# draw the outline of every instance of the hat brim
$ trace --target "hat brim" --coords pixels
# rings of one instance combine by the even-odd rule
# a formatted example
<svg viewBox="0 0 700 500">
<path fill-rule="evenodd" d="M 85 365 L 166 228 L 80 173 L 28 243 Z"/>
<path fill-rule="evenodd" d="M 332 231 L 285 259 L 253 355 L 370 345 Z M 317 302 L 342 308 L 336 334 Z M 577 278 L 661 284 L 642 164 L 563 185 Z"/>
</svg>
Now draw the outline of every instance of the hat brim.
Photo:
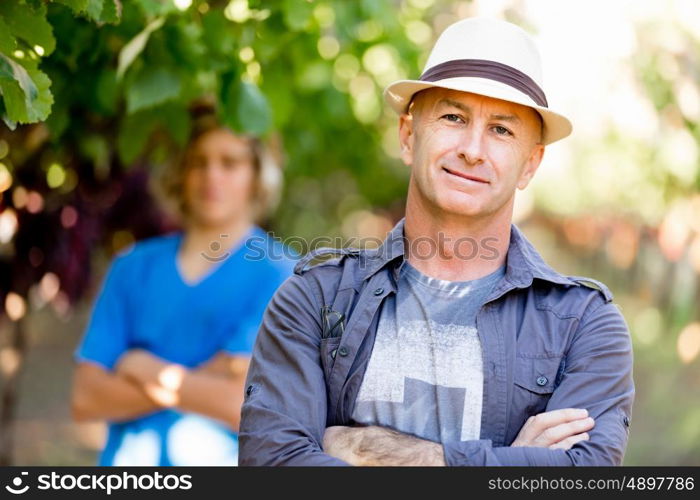
<svg viewBox="0 0 700 500">
<path fill-rule="evenodd" d="M 547 145 L 564 138 L 572 133 L 572 124 L 565 116 L 550 109 L 536 104 L 529 96 L 503 83 L 485 78 L 469 77 L 459 77 L 442 80 L 437 82 L 428 82 L 416 80 L 400 80 L 389 85 L 384 91 L 384 97 L 386 101 L 397 113 L 402 114 L 407 112 L 408 106 L 414 94 L 424 89 L 436 87 L 472 93 L 516 103 L 533 108 L 539 113 L 543 120 L 543 144 Z"/>
</svg>

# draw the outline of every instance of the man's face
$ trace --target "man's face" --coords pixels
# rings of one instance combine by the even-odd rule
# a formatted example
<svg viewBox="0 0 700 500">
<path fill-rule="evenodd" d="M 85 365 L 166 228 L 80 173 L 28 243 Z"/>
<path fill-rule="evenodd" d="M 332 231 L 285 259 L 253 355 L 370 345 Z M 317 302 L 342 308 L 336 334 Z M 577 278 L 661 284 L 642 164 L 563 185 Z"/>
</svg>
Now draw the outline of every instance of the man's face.
<svg viewBox="0 0 700 500">
<path fill-rule="evenodd" d="M 190 214 L 199 224 L 216 226 L 230 224 L 249 214 L 255 174 L 254 169 L 254 158 L 248 141 L 231 133 L 225 129 L 217 129 L 206 133 L 196 140 L 188 152 L 184 180 L 184 198 Z"/>
<path fill-rule="evenodd" d="M 434 211 L 481 218 L 511 210 L 516 187 L 524 190 L 534 174 L 542 158 L 544 147 L 540 142 L 541 124 L 539 115 L 531 108 L 501 100 L 464 92 L 431 87 L 416 95 L 410 112 L 401 116 L 399 128 L 403 162 L 412 167 L 409 196 L 420 196 L 423 205 Z"/>
</svg>

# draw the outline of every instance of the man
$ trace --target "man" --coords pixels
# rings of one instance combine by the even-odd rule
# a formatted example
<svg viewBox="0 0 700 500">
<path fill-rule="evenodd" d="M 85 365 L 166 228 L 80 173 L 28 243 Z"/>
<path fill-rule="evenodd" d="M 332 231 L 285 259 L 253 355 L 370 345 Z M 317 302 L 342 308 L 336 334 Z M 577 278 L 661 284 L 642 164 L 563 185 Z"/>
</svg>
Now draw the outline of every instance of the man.
<svg viewBox="0 0 700 500">
<path fill-rule="evenodd" d="M 277 287 L 292 273 L 292 260 L 261 258 L 259 245 L 276 245 L 256 223 L 265 216 L 275 198 L 278 167 L 269 160 L 259 140 L 239 135 L 224 127 L 206 105 L 193 108 L 193 131 L 180 162 L 174 162 L 167 178 L 167 190 L 180 212 L 183 230 L 137 242 L 114 258 L 77 351 L 71 406 L 75 420 L 102 420 L 108 423 L 108 437 L 99 458 L 99 465 L 134 466 L 237 465 L 238 456 L 238 427 L 249 358 L 264 310 Z"/>
<path fill-rule="evenodd" d="M 411 169 L 405 216 L 377 251 L 342 250 L 340 258 L 309 267 L 314 254 L 296 264 L 296 272 L 276 293 L 266 311 L 247 379 L 241 426 L 241 464 L 250 465 L 620 465 L 624 456 L 634 391 L 629 331 L 606 286 L 591 279 L 561 276 L 547 265 L 511 220 L 515 190 L 525 188 L 537 170 L 547 145 L 570 134 L 570 121 L 549 109 L 542 87 L 539 55 L 530 37 L 518 27 L 502 21 L 474 17 L 451 25 L 437 41 L 420 80 L 394 82 L 384 93 L 391 106 L 401 114 L 399 126 L 402 159 Z"/>
</svg>

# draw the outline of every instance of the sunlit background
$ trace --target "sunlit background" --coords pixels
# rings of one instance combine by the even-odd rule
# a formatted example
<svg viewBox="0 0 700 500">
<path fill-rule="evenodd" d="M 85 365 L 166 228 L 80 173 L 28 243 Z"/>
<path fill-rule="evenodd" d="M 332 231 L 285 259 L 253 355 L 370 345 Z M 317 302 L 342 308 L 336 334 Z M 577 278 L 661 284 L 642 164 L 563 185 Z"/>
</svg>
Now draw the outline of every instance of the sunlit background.
<svg viewBox="0 0 700 500">
<path fill-rule="evenodd" d="M 547 148 L 545 158 L 530 188 L 518 194 L 515 219 L 551 265 L 563 273 L 595 277 L 610 286 L 634 336 L 636 397 L 625 465 L 700 465 L 700 67 L 700 3 L 694 0 L 631 0 L 574 2 L 557 0 L 493 0 L 454 2 L 435 0 L 298 1 L 292 2 L 166 0 L 160 3 L 135 0 L 105 0 L 121 7 L 121 22 L 103 24 L 53 3 L 47 12 L 57 43 L 49 55 L 46 45 L 18 46 L 11 57 L 36 59 L 50 78 L 54 104 L 46 123 L 0 129 L 0 291 L 4 305 L 0 367 L 2 374 L 1 461 L 19 464 L 92 464 L 105 436 L 103 424 L 72 424 L 68 404 L 73 349 L 79 338 L 107 263 L 116 251 L 134 241 L 176 228 L 175 220 L 158 206 L 157 177 L 165 171 L 172 147 L 182 145 L 188 131 L 187 105 L 201 95 L 214 95 L 232 127 L 268 135 L 278 147 L 285 164 L 285 190 L 281 205 L 267 227 L 281 237 L 300 236 L 382 237 L 402 215 L 408 172 L 398 159 L 397 118 L 382 102 L 381 90 L 394 79 L 418 77 L 436 36 L 453 21 L 473 15 L 495 16 L 518 23 L 535 37 L 542 52 L 546 94 L 551 105 L 573 119 L 573 136 Z"/>
</svg>

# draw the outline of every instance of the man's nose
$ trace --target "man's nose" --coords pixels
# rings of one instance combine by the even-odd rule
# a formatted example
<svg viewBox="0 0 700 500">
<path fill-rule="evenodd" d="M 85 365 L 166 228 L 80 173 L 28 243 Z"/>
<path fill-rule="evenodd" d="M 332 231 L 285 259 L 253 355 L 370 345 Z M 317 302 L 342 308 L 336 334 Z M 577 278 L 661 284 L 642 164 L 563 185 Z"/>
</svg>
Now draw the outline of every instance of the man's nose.
<svg viewBox="0 0 700 500">
<path fill-rule="evenodd" d="M 460 138 L 459 148 L 458 152 L 460 157 L 464 159 L 467 164 L 471 165 L 475 165 L 483 161 L 484 157 L 484 146 L 485 132 L 484 127 L 472 122 L 465 130 L 463 134 Z"/>
<path fill-rule="evenodd" d="M 205 166 L 203 170 L 203 177 L 206 181 L 216 183 L 219 179 L 221 177 L 222 169 L 217 163 L 213 162 L 208 162 Z"/>
</svg>

